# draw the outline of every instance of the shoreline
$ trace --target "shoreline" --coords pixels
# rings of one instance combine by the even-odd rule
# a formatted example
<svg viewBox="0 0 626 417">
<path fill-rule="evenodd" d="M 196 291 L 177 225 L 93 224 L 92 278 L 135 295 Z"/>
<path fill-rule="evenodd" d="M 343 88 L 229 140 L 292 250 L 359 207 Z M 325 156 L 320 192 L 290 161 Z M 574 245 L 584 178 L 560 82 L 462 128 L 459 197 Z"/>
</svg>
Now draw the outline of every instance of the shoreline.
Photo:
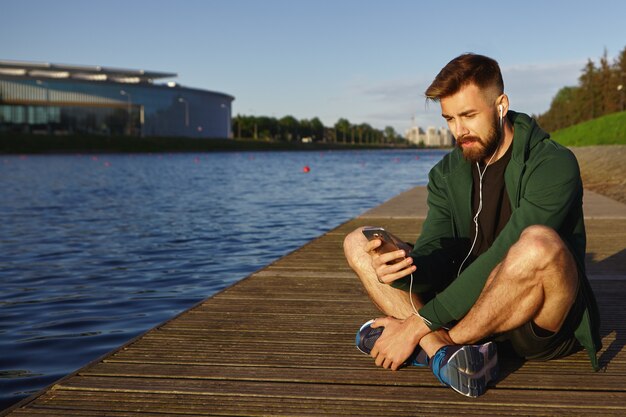
<svg viewBox="0 0 626 417">
<path fill-rule="evenodd" d="M 14 135 L 0 134 L 0 154 L 10 155 L 21 154 L 109 153 L 135 153 L 234 152 L 297 151 L 385 150 L 412 149 L 433 150 L 438 148 L 421 148 L 413 145 L 401 144 L 356 144 L 328 143 L 270 142 L 259 140 L 181 138 L 167 137 L 155 137 L 147 138 L 90 136 L 85 135 L 57 136 L 23 135 L 18 138 Z M 568 147 L 575 155 L 579 163 L 583 184 L 585 188 L 626 204 L 626 170 L 623 163 L 626 158 L 626 145 L 594 145 L 592 146 L 572 146 Z"/>
<path fill-rule="evenodd" d="M 56 136 L 28 135 L 12 136 L 6 135 L 0 135 L 0 154 L 52 154 L 81 152 L 86 153 L 130 153 L 201 152 L 260 151 L 319 151 L 323 150 L 406 149 L 427 149 L 405 144 L 361 144 L 317 142 L 312 143 L 290 142 L 271 142 L 263 140 L 241 139 L 211 139 L 168 137 L 150 137 L 144 138 L 119 136 L 115 137 L 80 135 Z"/>
</svg>

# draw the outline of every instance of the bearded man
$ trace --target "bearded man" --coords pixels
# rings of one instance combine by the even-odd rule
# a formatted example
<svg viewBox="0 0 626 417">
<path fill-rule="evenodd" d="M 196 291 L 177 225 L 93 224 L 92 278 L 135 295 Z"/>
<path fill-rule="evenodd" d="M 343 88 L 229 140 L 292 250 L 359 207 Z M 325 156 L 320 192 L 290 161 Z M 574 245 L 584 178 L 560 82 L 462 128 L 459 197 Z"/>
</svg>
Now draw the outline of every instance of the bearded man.
<svg viewBox="0 0 626 417">
<path fill-rule="evenodd" d="M 368 241 L 360 227 L 344 239 L 344 251 L 349 264 L 357 274 L 373 302 L 387 316 L 365 323 L 357 333 L 357 347 L 374 358 L 376 365 L 394 370 L 406 365 L 429 366 L 439 381 L 467 397 L 481 396 L 498 378 L 497 342 L 509 343 L 517 354 L 529 360 L 552 360 L 571 354 L 582 347 L 586 349 L 594 369 L 598 369 L 597 352 L 601 347 L 597 304 L 586 276 L 584 260 L 586 243 L 582 206 L 582 184 L 576 159 L 568 149 L 552 141 L 530 116 L 510 110 L 498 62 L 490 58 L 474 54 L 464 54 L 454 59 L 443 68 L 425 92 L 427 98 L 440 104 L 442 114 L 455 138 L 457 146 L 429 171 L 428 212 L 421 233 L 413 248 L 394 236 L 386 237 L 398 248 L 387 253 L 379 250 L 390 243 L 377 238 Z"/>
</svg>

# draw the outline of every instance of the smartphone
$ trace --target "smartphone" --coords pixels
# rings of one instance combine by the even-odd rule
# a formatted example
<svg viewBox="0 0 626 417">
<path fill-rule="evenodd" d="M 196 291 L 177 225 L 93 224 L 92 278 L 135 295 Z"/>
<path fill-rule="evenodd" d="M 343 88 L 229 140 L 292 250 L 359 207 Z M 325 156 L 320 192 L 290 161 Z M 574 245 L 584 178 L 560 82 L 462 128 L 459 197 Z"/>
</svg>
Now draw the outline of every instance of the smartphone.
<svg viewBox="0 0 626 417">
<path fill-rule="evenodd" d="M 378 239 L 382 241 L 382 244 L 376 249 L 377 253 L 381 254 L 393 251 L 399 250 L 399 247 L 395 243 L 389 234 L 384 228 L 380 227 L 368 227 L 361 230 L 367 239 L 371 241 L 371 240 Z M 394 261 L 393 263 L 401 261 L 401 259 Z"/>
</svg>

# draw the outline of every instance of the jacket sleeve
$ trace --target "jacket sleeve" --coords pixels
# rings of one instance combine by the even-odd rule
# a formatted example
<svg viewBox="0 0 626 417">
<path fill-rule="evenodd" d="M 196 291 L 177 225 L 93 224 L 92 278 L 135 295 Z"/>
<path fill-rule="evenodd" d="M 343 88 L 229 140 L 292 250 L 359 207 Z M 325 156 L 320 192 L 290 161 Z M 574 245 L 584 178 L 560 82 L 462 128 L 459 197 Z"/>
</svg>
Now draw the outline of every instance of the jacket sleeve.
<svg viewBox="0 0 626 417">
<path fill-rule="evenodd" d="M 428 192 L 427 202 L 428 206 L 428 213 L 421 232 L 410 255 L 413 259 L 417 269 L 413 276 L 412 291 L 416 293 L 425 293 L 439 291 L 446 287 L 450 283 L 456 263 L 456 256 L 460 244 L 458 239 L 454 239 L 453 224 L 445 184 L 439 171 L 436 167 L 429 173 Z M 408 291 L 410 287 L 410 276 L 393 282 L 392 286 Z"/>
<path fill-rule="evenodd" d="M 432 323 L 431 329 L 437 329 L 452 321 L 461 319 L 476 302 L 490 273 L 504 257 L 509 249 L 519 238 L 523 230 L 532 225 L 545 225 L 558 231 L 565 221 L 573 205 L 582 198 L 582 186 L 577 162 L 571 151 L 549 142 L 544 146 L 552 148 L 537 156 L 538 162 L 528 164 L 519 184 L 521 196 L 518 207 L 514 209 L 510 219 L 491 247 L 462 272 L 459 277 L 420 310 L 420 314 Z M 510 196 L 517 190 L 507 190 Z"/>
</svg>

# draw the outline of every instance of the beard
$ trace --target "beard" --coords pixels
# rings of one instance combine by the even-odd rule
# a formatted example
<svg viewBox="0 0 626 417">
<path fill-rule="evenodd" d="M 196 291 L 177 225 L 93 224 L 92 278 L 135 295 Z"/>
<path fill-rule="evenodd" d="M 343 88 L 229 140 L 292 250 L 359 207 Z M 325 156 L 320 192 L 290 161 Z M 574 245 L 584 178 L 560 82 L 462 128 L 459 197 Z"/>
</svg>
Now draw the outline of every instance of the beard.
<svg viewBox="0 0 626 417">
<path fill-rule="evenodd" d="M 470 162 L 482 162 L 487 163 L 486 159 L 494 154 L 499 146 L 502 135 L 502 128 L 498 122 L 498 117 L 496 116 L 493 123 L 484 139 L 478 136 L 468 135 L 461 138 L 457 139 L 456 144 L 462 150 L 464 158 Z M 469 148 L 465 148 L 461 145 L 467 142 L 473 142 L 475 145 Z"/>
</svg>

